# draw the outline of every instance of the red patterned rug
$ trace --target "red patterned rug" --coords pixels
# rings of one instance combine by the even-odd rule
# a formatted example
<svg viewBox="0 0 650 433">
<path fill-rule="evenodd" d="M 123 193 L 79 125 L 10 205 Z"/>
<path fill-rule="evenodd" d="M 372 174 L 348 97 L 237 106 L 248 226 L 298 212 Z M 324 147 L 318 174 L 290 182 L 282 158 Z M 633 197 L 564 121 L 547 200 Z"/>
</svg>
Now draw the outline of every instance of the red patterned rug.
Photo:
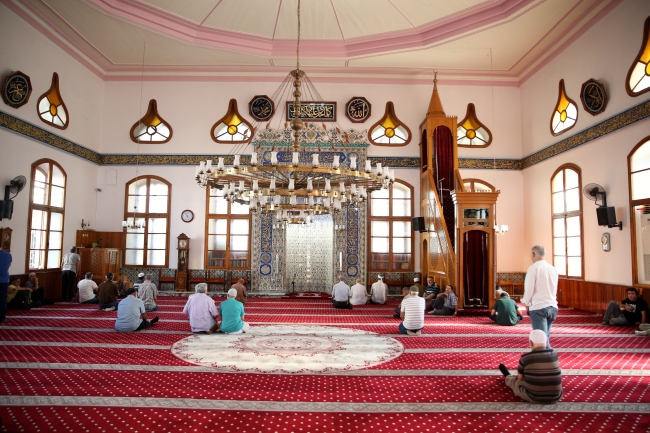
<svg viewBox="0 0 650 433">
<path fill-rule="evenodd" d="M 545 406 L 521 402 L 504 384 L 496 365 L 502 363 L 515 372 L 520 355 L 527 351 L 530 322 L 527 318 L 514 327 L 502 327 L 481 316 L 441 317 L 426 316 L 422 337 L 398 335 L 399 320 L 391 317 L 398 300 L 392 300 L 385 306 L 368 305 L 337 311 L 322 294 L 277 299 L 251 298 L 244 307 L 251 331 L 240 335 L 192 335 L 187 317 L 181 313 L 187 298 L 159 297 L 159 322 L 152 329 L 136 333 L 114 332 L 115 312 L 100 312 L 95 306 L 61 303 L 29 311 L 9 311 L 7 323 L 0 324 L 0 411 L 4 425 L 0 432 L 40 431 L 137 432 L 167 431 L 318 432 L 522 432 L 614 432 L 637 433 L 650 431 L 650 338 L 635 336 L 633 327 L 602 326 L 597 314 L 561 308 L 552 329 L 551 341 L 558 354 L 563 371 L 564 395 L 560 403 Z"/>
</svg>

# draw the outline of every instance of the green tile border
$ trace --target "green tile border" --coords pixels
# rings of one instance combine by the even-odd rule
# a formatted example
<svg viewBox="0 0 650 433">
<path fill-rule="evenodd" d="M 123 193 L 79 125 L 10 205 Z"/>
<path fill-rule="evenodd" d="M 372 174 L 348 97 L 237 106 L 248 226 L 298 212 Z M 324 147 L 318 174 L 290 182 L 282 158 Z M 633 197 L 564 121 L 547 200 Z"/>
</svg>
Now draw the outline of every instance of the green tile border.
<svg viewBox="0 0 650 433">
<path fill-rule="evenodd" d="M 459 158 L 459 168 L 466 169 L 481 169 L 522 170 L 597 139 L 632 124 L 650 117 L 650 99 L 568 137 L 522 159 L 485 159 Z M 17 133 L 99 165 L 135 165 L 136 154 L 101 154 L 0 110 L 0 127 Z M 214 159 L 220 156 L 225 156 L 225 164 L 233 164 L 233 155 L 148 155 L 139 155 L 139 163 L 143 165 L 197 165 L 201 160 Z M 380 163 L 391 168 L 420 168 L 420 157 L 370 157 L 372 164 Z M 249 163 L 249 155 L 241 155 L 241 163 L 245 165 Z"/>
</svg>

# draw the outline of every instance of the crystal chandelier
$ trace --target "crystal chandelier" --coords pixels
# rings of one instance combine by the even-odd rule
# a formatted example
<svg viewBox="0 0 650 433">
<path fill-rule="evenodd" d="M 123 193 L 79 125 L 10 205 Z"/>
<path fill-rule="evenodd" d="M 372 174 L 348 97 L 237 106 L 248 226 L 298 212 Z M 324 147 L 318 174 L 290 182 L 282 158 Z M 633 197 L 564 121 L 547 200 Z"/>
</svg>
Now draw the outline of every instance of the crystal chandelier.
<svg viewBox="0 0 650 433">
<path fill-rule="evenodd" d="M 285 224 L 311 224 L 315 215 L 329 214 L 341 211 L 343 207 L 356 206 L 366 201 L 372 191 L 391 187 L 394 181 L 394 171 L 377 163 L 373 169 L 370 160 L 357 161 L 358 156 L 342 154 L 346 164 L 341 161 L 341 152 L 327 153 L 327 162 L 319 159 L 319 153 L 308 151 L 304 142 L 306 138 L 305 124 L 300 117 L 302 89 L 304 83 L 306 92 L 315 102 L 324 102 L 305 73 L 300 69 L 299 56 L 300 32 L 300 0 L 298 0 L 297 68 L 289 73 L 272 98 L 276 107 L 292 106 L 293 117 L 283 130 L 277 132 L 279 137 L 293 137 L 291 144 L 284 141 L 286 151 L 276 151 L 274 145 L 269 152 L 261 153 L 266 162 L 260 160 L 261 140 L 250 156 L 250 165 L 241 164 L 242 155 L 234 152 L 232 165 L 226 166 L 223 157 L 219 157 L 216 166 L 209 160 L 203 161 L 196 167 L 195 178 L 199 186 L 220 189 L 226 201 L 249 205 L 249 211 L 276 215 L 276 229 Z M 336 125 L 328 130 L 323 123 L 322 129 L 309 124 L 310 134 L 316 128 L 318 132 L 332 148 L 349 142 L 349 135 Z M 246 145 L 255 137 L 268 137 L 269 124 L 261 133 L 255 126 Z M 290 95 L 284 99 L 284 91 L 290 88 L 289 83 L 293 85 L 292 100 Z"/>
</svg>

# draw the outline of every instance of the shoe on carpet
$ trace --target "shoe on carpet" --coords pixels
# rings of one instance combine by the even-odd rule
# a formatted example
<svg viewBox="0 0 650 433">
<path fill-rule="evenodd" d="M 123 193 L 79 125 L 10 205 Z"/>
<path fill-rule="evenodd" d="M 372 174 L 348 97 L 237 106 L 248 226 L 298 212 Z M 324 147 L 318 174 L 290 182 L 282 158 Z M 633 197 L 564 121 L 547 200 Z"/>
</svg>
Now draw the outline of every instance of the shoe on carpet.
<svg viewBox="0 0 650 433">
<path fill-rule="evenodd" d="M 419 331 L 416 331 L 416 335 L 419 336 L 421 336 L 421 330 L 417 330 Z"/>
<path fill-rule="evenodd" d="M 150 323 L 152 325 L 153 325 L 159 321 L 159 317 L 157 316 L 151 320 Z"/>
<path fill-rule="evenodd" d="M 605 320 L 604 319 L 601 323 L 601 325 L 609 325 L 609 321 Z"/>
<path fill-rule="evenodd" d="M 412 336 L 416 336 L 417 334 L 417 333 L 410 330 L 407 330 L 407 335 Z"/>
<path fill-rule="evenodd" d="M 511 375 L 509 371 L 505 365 L 503 364 L 499 364 L 499 369 L 504 376 L 506 377 Z"/>
<path fill-rule="evenodd" d="M 115 307 L 110 307 L 108 308 L 102 309 L 102 311 L 108 312 L 116 310 L 115 309 Z"/>
<path fill-rule="evenodd" d="M 650 323 L 641 323 L 639 327 L 640 330 L 645 331 L 650 330 Z"/>
<path fill-rule="evenodd" d="M 635 334 L 638 336 L 646 336 L 650 335 L 649 333 L 650 331 L 635 331 Z"/>
</svg>

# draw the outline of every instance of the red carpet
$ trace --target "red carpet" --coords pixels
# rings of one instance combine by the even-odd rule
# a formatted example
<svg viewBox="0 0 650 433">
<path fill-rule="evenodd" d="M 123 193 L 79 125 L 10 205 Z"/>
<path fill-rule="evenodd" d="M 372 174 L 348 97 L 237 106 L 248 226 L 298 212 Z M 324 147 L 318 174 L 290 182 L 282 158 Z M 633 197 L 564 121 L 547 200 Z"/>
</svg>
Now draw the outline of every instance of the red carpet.
<svg viewBox="0 0 650 433">
<path fill-rule="evenodd" d="M 530 322 L 527 318 L 515 327 L 499 327 L 484 317 L 426 317 L 423 337 L 412 337 L 397 335 L 399 320 L 391 317 L 396 300 L 385 306 L 360 306 L 351 311 L 333 309 L 329 300 L 297 295 L 294 299 L 250 299 L 244 308 L 254 336 L 254 326 L 304 324 L 323 325 L 335 335 L 340 328 L 372 332 L 400 342 L 404 352 L 395 358 L 375 366 L 329 374 L 256 374 L 222 373 L 183 361 L 171 353 L 171 346 L 191 335 L 188 320 L 181 312 L 186 298 L 164 297 L 160 300 L 159 323 L 151 330 L 126 334 L 113 331 L 116 312 L 99 312 L 95 307 L 61 303 L 30 311 L 11 311 L 0 331 L 0 412 L 4 425 L 0 432 L 38 431 L 139 432 L 165 431 L 182 432 L 209 431 L 254 432 L 523 432 L 607 432 L 636 433 L 650 431 L 650 338 L 634 336 L 634 328 L 601 326 L 599 317 L 590 313 L 562 308 L 552 330 L 551 343 L 558 353 L 563 372 L 564 397 L 560 403 L 548 406 L 523 403 L 506 387 L 496 368 L 501 361 L 515 372 L 520 355 L 526 352 Z"/>
</svg>

